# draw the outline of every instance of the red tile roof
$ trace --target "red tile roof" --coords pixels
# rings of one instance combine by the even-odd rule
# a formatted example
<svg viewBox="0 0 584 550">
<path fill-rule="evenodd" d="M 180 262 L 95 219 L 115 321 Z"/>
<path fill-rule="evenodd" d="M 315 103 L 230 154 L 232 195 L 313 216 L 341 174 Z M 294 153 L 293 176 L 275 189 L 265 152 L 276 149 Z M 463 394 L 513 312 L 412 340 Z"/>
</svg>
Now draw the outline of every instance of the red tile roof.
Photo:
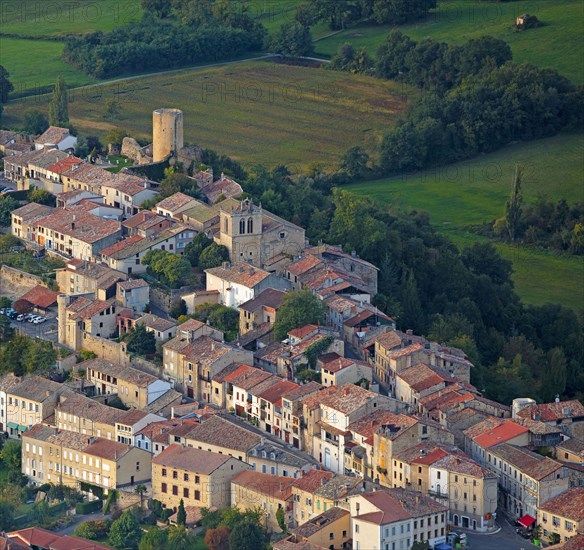
<svg viewBox="0 0 584 550">
<path fill-rule="evenodd" d="M 293 382 L 286 380 L 282 380 L 261 393 L 258 397 L 273 404 L 277 404 L 279 400 L 281 404 L 281 398 L 287 394 L 287 393 L 300 387 L 299 385 Z"/>
<path fill-rule="evenodd" d="M 295 338 L 302 339 L 304 338 L 319 328 L 317 325 L 312 324 L 308 324 L 302 327 L 294 329 L 288 332 L 288 336 Z"/>
<path fill-rule="evenodd" d="M 321 259 L 313 255 L 308 255 L 290 265 L 287 268 L 289 272 L 297 276 L 302 274 L 319 265 L 323 263 Z"/>
<path fill-rule="evenodd" d="M 49 307 L 57 302 L 58 293 L 55 292 L 41 285 L 38 285 L 20 297 L 25 300 L 26 300 L 35 306 L 45 309 Z"/>
<path fill-rule="evenodd" d="M 54 145 L 58 145 L 62 141 L 69 135 L 69 129 L 54 126 L 50 126 L 45 132 L 38 137 L 35 141 L 40 144 Z"/>
<path fill-rule="evenodd" d="M 575 417 L 584 417 L 584 405 L 577 400 L 570 400 L 572 401 L 556 402 L 527 406 L 518 413 L 519 417 L 527 418 L 531 417 L 544 422 L 548 422 Z"/>
<path fill-rule="evenodd" d="M 196 199 L 183 193 L 178 192 L 164 199 L 160 202 L 156 204 L 156 209 L 162 209 L 170 211 L 171 213 L 183 208 Z"/>
<path fill-rule="evenodd" d="M 33 545 L 42 548 L 49 548 L 51 543 L 61 537 L 60 536 L 43 528 L 34 527 L 8 533 L 8 538 L 15 538 L 31 546 Z"/>
<path fill-rule="evenodd" d="M 295 479 L 292 485 L 295 489 L 312 493 L 335 476 L 332 472 L 324 470 L 310 470 L 303 474 L 302 477 Z"/>
<path fill-rule="evenodd" d="M 108 247 L 103 249 L 100 254 L 104 256 L 110 256 L 124 249 L 128 246 L 144 239 L 145 238 L 141 236 L 137 235 L 122 240 Z"/>
<path fill-rule="evenodd" d="M 165 466 L 177 468 L 199 473 L 204 475 L 208 475 L 232 458 L 229 456 L 193 448 L 187 448 L 174 444 L 152 459 L 152 463 Z"/>
<path fill-rule="evenodd" d="M 240 262 L 226 268 L 222 267 L 218 267 L 205 270 L 208 275 L 211 275 L 234 284 L 238 284 L 249 288 L 253 288 L 271 275 L 270 273 L 261 269 L 256 266 L 253 266 L 245 262 Z"/>
<path fill-rule="evenodd" d="M 490 431 L 474 438 L 475 443 L 484 448 L 488 448 L 500 443 L 508 441 L 520 435 L 529 432 L 528 428 L 511 421 L 507 421 Z"/>
<path fill-rule="evenodd" d="M 266 474 L 250 470 L 241 472 L 232 478 L 231 483 L 238 486 L 247 488 L 250 492 L 259 493 L 274 499 L 281 500 L 288 500 L 292 495 L 292 487 L 296 479 L 289 477 Z M 253 495 L 248 495 L 246 500 L 254 500 Z"/>
<path fill-rule="evenodd" d="M 74 156 L 69 156 L 51 165 L 47 169 L 47 171 L 58 174 L 61 174 L 66 171 L 70 169 L 75 165 L 79 165 L 83 163 L 82 159 L 80 159 Z"/>
</svg>

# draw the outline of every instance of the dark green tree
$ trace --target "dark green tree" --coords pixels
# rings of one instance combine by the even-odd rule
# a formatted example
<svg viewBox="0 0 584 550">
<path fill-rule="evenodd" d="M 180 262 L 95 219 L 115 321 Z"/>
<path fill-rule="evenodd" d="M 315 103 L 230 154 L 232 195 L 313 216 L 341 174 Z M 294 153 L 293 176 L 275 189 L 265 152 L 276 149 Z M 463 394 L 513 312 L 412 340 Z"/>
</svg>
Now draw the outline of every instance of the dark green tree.
<svg viewBox="0 0 584 550">
<path fill-rule="evenodd" d="M 167 547 L 167 532 L 157 527 L 148 530 L 141 538 L 139 546 L 139 550 L 161 550 Z"/>
<path fill-rule="evenodd" d="M 511 242 L 514 242 L 519 233 L 522 210 L 522 196 L 521 187 L 522 183 L 523 167 L 516 165 L 512 191 L 510 196 L 506 204 L 505 218 L 508 235 Z"/>
<path fill-rule="evenodd" d="M 12 197 L 7 195 L 0 195 L 0 226 L 10 226 L 11 222 L 11 215 L 12 211 L 19 207 L 18 201 Z"/>
<path fill-rule="evenodd" d="M 66 84 L 62 75 L 59 75 L 56 82 L 49 105 L 49 123 L 51 126 L 66 127 L 69 125 L 68 102 L 68 96 Z"/>
<path fill-rule="evenodd" d="M 172 10 L 172 4 L 171 0 L 142 0 L 141 2 L 144 13 L 153 15 L 159 19 L 163 19 L 169 16 Z"/>
<path fill-rule="evenodd" d="M 437 0 L 374 0 L 373 9 L 373 18 L 376 23 L 381 24 L 400 24 L 417 19 L 421 18 L 427 15 L 430 9 L 436 8 L 437 4 Z"/>
<path fill-rule="evenodd" d="M 116 520 L 112 523 L 109 534 L 109 544 L 120 550 L 137 550 L 142 535 L 142 531 L 139 523 L 134 514 L 130 511 L 126 511 Z"/>
<path fill-rule="evenodd" d="M 29 202 L 34 202 L 40 204 L 52 206 L 56 206 L 56 201 L 55 196 L 50 193 L 46 190 L 42 189 L 33 189 L 28 192 L 28 197 Z"/>
<path fill-rule="evenodd" d="M 412 329 L 417 334 L 424 334 L 426 325 L 425 315 L 420 301 L 418 289 L 415 277 L 413 271 L 409 270 L 402 278 L 401 298 L 400 302 L 402 310 L 402 314 L 398 322 L 403 330 Z"/>
<path fill-rule="evenodd" d="M 273 36 L 270 42 L 270 48 L 274 53 L 278 53 L 285 57 L 298 57 L 309 56 L 314 53 L 314 48 L 312 36 L 309 28 L 304 26 L 297 22 L 291 22 L 281 26 L 279 31 Z"/>
<path fill-rule="evenodd" d="M 359 179 L 365 178 L 370 172 L 368 164 L 369 164 L 369 155 L 359 146 L 354 146 L 346 151 L 342 158 L 340 167 L 350 178 Z"/>
<path fill-rule="evenodd" d="M 4 67 L 0 65 L 0 104 L 4 104 L 8 102 L 9 93 L 14 90 L 14 86 L 9 79 L 10 74 Z"/>
<path fill-rule="evenodd" d="M 276 518 L 280 529 L 285 533 L 289 532 L 286 524 L 285 516 L 283 508 L 279 507 L 276 513 Z"/>
<path fill-rule="evenodd" d="M 280 340 L 284 339 L 289 331 L 311 323 L 320 323 L 324 321 L 324 315 L 325 311 L 323 302 L 318 298 L 308 289 L 289 292 L 285 297 L 282 305 L 278 313 L 277 319 L 274 327 L 276 338 Z"/>
<path fill-rule="evenodd" d="M 15 512 L 15 508 L 13 504 L 8 501 L 4 499 L 0 499 L 0 524 L 3 530 L 8 531 L 12 528 L 14 520 Z"/>
<path fill-rule="evenodd" d="M 194 238 L 185 248 L 183 256 L 187 258 L 193 267 L 198 266 L 200 254 L 208 247 L 213 243 L 213 240 L 208 238 L 203 232 L 199 232 Z"/>
<path fill-rule="evenodd" d="M 203 250 L 200 254 L 198 263 L 200 268 L 203 270 L 221 266 L 222 263 L 229 260 L 229 251 L 225 246 L 217 244 L 213 242 L 212 244 Z"/>
<path fill-rule="evenodd" d="M 194 545 L 193 537 L 190 536 L 184 525 L 179 525 L 170 527 L 168 534 L 168 547 L 174 550 L 191 550 Z"/>
<path fill-rule="evenodd" d="M 49 123 L 47 118 L 44 113 L 43 113 L 37 109 L 29 108 L 24 113 L 23 117 L 24 127 L 24 131 L 29 134 L 34 135 L 39 135 L 43 133 L 49 127 Z"/>
<path fill-rule="evenodd" d="M 6 316 L 2 315 L 0 317 L 0 342 L 6 342 L 12 338 L 14 334 L 14 330 L 11 325 L 10 320 Z"/>
<path fill-rule="evenodd" d="M 249 521 L 243 521 L 236 526 L 231 532 L 229 539 L 229 545 L 231 549 L 244 550 L 263 550 L 266 545 L 266 535 L 265 530 L 257 524 Z"/>
<path fill-rule="evenodd" d="M 177 525 L 182 526 L 186 526 L 186 518 L 187 520 L 186 512 L 183 499 L 181 499 L 179 505 L 177 513 Z"/>
<path fill-rule="evenodd" d="M 127 349 L 131 353 L 135 353 L 139 355 L 149 355 L 156 352 L 156 341 L 154 333 L 146 330 L 145 326 L 142 324 L 137 324 L 133 330 L 129 332 L 126 339 Z"/>
</svg>

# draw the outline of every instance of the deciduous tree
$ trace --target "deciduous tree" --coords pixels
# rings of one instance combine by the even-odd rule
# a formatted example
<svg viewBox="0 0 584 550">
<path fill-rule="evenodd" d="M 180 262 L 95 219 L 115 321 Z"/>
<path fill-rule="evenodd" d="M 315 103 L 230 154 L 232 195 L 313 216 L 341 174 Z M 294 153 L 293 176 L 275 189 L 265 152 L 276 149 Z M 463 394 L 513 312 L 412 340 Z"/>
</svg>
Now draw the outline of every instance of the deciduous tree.
<svg viewBox="0 0 584 550">
<path fill-rule="evenodd" d="M 278 313 L 276 322 L 274 327 L 276 338 L 280 340 L 284 339 L 289 331 L 311 323 L 320 323 L 324 321 L 324 314 L 325 312 L 323 302 L 316 297 L 309 289 L 289 292 L 285 297 L 282 305 Z"/>
</svg>

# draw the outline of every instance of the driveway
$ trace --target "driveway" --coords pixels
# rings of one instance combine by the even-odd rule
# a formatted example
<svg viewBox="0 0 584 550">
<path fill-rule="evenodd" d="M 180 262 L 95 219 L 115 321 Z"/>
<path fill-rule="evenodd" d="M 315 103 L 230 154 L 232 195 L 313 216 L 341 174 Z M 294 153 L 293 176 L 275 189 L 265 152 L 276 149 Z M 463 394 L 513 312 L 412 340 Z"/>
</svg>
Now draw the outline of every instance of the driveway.
<svg viewBox="0 0 584 550">
<path fill-rule="evenodd" d="M 106 516 L 100 512 L 94 512 L 96 513 L 85 515 L 77 515 L 73 516 L 74 522 L 67 527 L 59 531 L 56 531 L 57 534 L 62 535 L 72 535 L 74 532 L 76 527 L 80 524 L 88 521 L 101 520 L 107 519 L 108 516 Z"/>
</svg>

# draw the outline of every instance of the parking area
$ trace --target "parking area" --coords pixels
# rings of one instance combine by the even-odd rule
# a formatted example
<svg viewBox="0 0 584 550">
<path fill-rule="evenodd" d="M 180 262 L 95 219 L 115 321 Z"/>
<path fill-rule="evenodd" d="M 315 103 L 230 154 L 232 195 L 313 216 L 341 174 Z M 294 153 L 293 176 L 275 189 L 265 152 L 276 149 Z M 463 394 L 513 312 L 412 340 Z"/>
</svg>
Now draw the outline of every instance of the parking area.
<svg viewBox="0 0 584 550">
<path fill-rule="evenodd" d="M 56 316 L 53 314 L 41 315 L 47 319 L 44 323 L 36 324 L 25 321 L 19 322 L 11 318 L 11 325 L 17 333 L 32 337 L 40 338 L 54 342 L 57 342 L 58 333 Z"/>
<path fill-rule="evenodd" d="M 530 540 L 523 538 L 516 533 L 515 527 L 502 517 L 498 518 L 498 524 L 501 528 L 500 532 L 489 535 L 483 535 L 465 531 L 467 535 L 468 547 L 472 550 L 529 550 L 537 548 Z"/>
</svg>

